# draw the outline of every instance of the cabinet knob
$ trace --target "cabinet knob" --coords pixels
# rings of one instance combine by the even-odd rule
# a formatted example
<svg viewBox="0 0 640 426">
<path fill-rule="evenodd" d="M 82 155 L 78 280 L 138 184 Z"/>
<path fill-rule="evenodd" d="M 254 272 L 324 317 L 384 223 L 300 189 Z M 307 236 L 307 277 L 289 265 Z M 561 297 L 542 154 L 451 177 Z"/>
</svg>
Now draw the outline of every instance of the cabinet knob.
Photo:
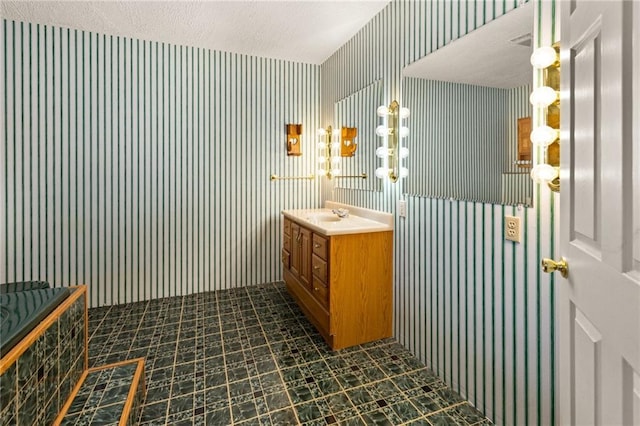
<svg viewBox="0 0 640 426">
<path fill-rule="evenodd" d="M 314 266 L 313 267 L 314 270 L 319 270 L 320 268 L 320 267 L 316 265 Z"/>
<path fill-rule="evenodd" d="M 316 243 L 314 244 L 314 248 L 320 248 L 320 244 Z"/>
<path fill-rule="evenodd" d="M 319 288 L 318 287 L 314 287 L 314 291 L 317 291 L 315 292 L 319 291 Z"/>
</svg>

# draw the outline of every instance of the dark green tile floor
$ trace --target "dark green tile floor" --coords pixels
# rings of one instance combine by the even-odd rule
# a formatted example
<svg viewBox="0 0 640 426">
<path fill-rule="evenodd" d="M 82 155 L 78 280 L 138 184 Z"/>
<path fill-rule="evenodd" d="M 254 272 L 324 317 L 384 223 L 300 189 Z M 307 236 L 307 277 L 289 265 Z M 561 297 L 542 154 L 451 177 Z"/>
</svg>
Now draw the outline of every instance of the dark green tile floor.
<svg viewBox="0 0 640 426">
<path fill-rule="evenodd" d="M 290 297 L 282 283 L 263 285 L 93 309 L 89 309 L 90 367 L 138 357 L 146 357 L 147 397 L 141 413 L 141 424 L 210 425 L 325 425 L 330 424 L 353 425 L 373 424 L 388 425 L 473 425 L 490 423 L 480 412 L 451 390 L 416 358 L 392 338 L 334 352 L 327 346 Z"/>
</svg>

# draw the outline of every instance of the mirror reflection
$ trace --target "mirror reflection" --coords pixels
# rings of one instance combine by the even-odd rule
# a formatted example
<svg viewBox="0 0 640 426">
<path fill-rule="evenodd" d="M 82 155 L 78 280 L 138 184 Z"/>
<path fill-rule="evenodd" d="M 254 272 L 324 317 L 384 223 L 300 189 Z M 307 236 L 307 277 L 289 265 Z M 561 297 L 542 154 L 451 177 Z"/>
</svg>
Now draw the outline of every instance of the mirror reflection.
<svg viewBox="0 0 640 426">
<path fill-rule="evenodd" d="M 377 159 L 375 151 L 379 142 L 375 129 L 378 124 L 378 118 L 375 112 L 381 101 L 381 81 L 376 81 L 368 86 L 336 102 L 334 109 L 334 126 L 341 131 L 341 143 L 349 139 L 349 145 L 341 146 L 341 177 L 335 178 L 335 187 L 342 188 L 382 191 L 382 186 L 380 180 L 375 178 L 375 170 L 377 166 Z M 362 180 L 359 176 L 366 172 L 367 178 Z"/>
<path fill-rule="evenodd" d="M 529 60 L 531 53 L 531 30 L 533 22 L 533 6 L 529 3 L 466 35 L 403 69 L 402 103 L 411 110 L 411 132 L 405 143 L 411 154 L 408 159 L 409 174 L 406 185 L 406 192 L 413 195 L 512 205 L 521 204 L 531 206 L 533 185 L 529 175 L 531 164 L 531 144 L 529 139 L 532 109 L 528 99 L 531 91 L 532 69 Z"/>
</svg>

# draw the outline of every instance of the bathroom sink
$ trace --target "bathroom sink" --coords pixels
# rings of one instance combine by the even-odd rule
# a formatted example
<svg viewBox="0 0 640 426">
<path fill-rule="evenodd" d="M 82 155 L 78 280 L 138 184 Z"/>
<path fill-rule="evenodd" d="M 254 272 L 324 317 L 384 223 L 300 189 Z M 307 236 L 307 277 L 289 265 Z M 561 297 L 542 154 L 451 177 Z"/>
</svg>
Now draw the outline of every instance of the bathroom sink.
<svg viewBox="0 0 640 426">
<path fill-rule="evenodd" d="M 341 221 L 341 218 L 333 214 L 325 213 L 313 213 L 315 214 L 310 214 L 306 219 L 310 221 L 323 222 L 337 222 Z"/>
<path fill-rule="evenodd" d="M 389 231 L 393 229 L 393 216 L 384 212 L 377 212 L 353 206 L 344 205 L 336 203 L 326 202 L 329 208 L 290 210 L 283 210 L 282 214 L 286 217 L 303 225 L 321 234 L 329 236 L 335 235 Z M 337 208 L 335 207 L 348 209 L 350 214 L 342 219 L 332 212 L 332 208 Z"/>
</svg>

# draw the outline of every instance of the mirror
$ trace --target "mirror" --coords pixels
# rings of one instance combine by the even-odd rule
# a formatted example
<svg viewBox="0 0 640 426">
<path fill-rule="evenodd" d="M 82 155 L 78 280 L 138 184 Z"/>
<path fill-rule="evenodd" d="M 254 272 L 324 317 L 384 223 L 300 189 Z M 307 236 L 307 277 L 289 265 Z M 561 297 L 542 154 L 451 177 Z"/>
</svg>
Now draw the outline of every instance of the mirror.
<svg viewBox="0 0 640 426">
<path fill-rule="evenodd" d="M 406 67 L 403 71 L 402 104 L 412 112 L 408 122 L 411 134 L 402 142 L 409 150 L 406 192 L 412 195 L 512 205 L 532 206 L 533 184 L 529 174 L 531 166 L 531 143 L 529 139 L 532 110 L 529 100 L 533 75 L 530 63 L 533 19 L 533 7 L 530 3 L 513 10 Z"/>
<path fill-rule="evenodd" d="M 349 149 L 343 149 L 341 159 L 341 176 L 335 179 L 335 186 L 341 188 L 382 191 L 382 185 L 379 179 L 375 179 L 375 170 L 377 166 L 377 159 L 375 151 L 380 142 L 375 130 L 379 120 L 375 112 L 381 101 L 381 81 L 377 81 L 335 103 L 334 114 L 334 124 L 337 129 L 341 129 L 341 140 L 354 134 L 354 130 L 342 132 L 343 128 L 357 129 Z M 362 173 L 366 173 L 366 179 L 359 177 Z M 349 155 L 352 151 L 353 155 Z"/>
</svg>

